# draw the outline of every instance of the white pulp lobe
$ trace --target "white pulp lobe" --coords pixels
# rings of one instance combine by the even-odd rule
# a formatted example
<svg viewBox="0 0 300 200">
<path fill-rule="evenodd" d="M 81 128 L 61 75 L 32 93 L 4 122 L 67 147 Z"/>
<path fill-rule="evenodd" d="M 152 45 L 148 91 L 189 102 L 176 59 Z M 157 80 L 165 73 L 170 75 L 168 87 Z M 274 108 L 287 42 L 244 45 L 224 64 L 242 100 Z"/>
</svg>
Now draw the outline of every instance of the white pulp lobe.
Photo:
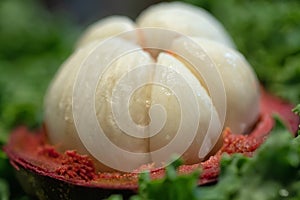
<svg viewBox="0 0 300 200">
<path fill-rule="evenodd" d="M 81 47 L 93 41 L 98 40 L 102 40 L 122 33 L 125 32 L 134 30 L 136 27 L 133 21 L 127 17 L 123 16 L 112 16 L 103 19 L 95 23 L 88 28 L 84 33 L 79 40 L 77 44 L 78 47 Z M 127 39 L 130 40 L 134 39 L 132 36 L 134 35 L 130 35 Z"/>
<path fill-rule="evenodd" d="M 187 36 L 203 37 L 217 41 L 229 47 L 233 47 L 235 46 L 230 37 L 227 33 L 222 25 L 209 13 L 205 10 L 197 7 L 179 2 L 174 2 L 170 3 L 160 3 L 152 6 L 143 11 L 137 19 L 137 25 L 139 28 L 152 27 L 162 28 L 171 30 L 176 31 Z"/>
<path fill-rule="evenodd" d="M 154 85 L 151 94 L 152 104 L 161 104 L 165 109 L 168 117 L 164 128 L 158 134 L 150 139 L 150 148 L 153 161 L 154 160 L 158 160 L 161 153 L 160 148 L 167 147 L 170 152 L 176 153 L 180 154 L 184 152 L 183 158 L 187 164 L 196 163 L 205 157 L 199 159 L 198 154 L 204 154 L 200 149 L 203 144 L 203 141 L 207 133 L 210 122 L 212 113 L 215 118 L 212 122 L 212 126 L 215 127 L 215 133 L 207 136 L 212 140 L 217 142 L 219 134 L 221 131 L 221 127 L 217 113 L 206 91 L 203 87 L 200 82 L 189 70 L 186 66 L 177 59 L 171 55 L 166 53 L 160 53 L 157 59 L 157 66 L 164 66 L 168 70 L 163 70 L 163 74 L 157 70 L 153 79 L 156 82 L 160 82 L 161 85 Z M 177 144 L 172 142 L 176 137 L 180 137 L 180 140 Z M 206 154 L 211 150 L 215 143 L 212 143 L 209 148 Z M 167 85 L 171 89 L 166 88 Z M 155 153 L 159 151 L 159 155 Z"/>
<path fill-rule="evenodd" d="M 253 70 L 246 60 L 242 54 L 219 43 L 201 38 L 192 38 L 196 43 L 203 47 L 204 50 L 216 65 L 216 66 L 219 71 L 222 78 L 227 98 L 226 97 L 227 107 L 227 111 L 226 115 L 225 126 L 229 127 L 235 133 L 245 133 L 249 127 L 251 127 L 256 121 L 258 117 L 259 113 L 259 98 L 260 98 L 258 81 L 256 76 Z"/>
<path fill-rule="evenodd" d="M 185 64 L 185 65 L 201 83 L 203 87 L 207 90 L 212 102 L 218 113 L 218 114 L 222 127 L 226 117 L 226 95 L 223 83 L 222 76 L 216 68 L 213 61 L 207 55 L 203 49 L 205 49 L 205 46 L 201 46 L 189 38 L 184 37 L 180 37 L 173 41 L 173 45 L 171 46 L 171 50 L 176 52 L 181 56 L 179 57 Z M 209 129 L 213 129 L 215 127 L 210 126 Z M 207 101 L 204 98 L 203 101 Z M 210 132 L 210 130 L 207 131 Z"/>
<path fill-rule="evenodd" d="M 127 113 L 131 104 L 138 106 L 139 102 L 127 102 L 127 95 L 131 96 L 130 87 L 131 82 L 134 85 L 148 78 L 151 74 L 151 68 L 144 68 L 139 72 L 139 76 L 131 71 L 135 68 L 153 63 L 151 57 L 139 47 L 122 39 L 114 38 L 100 44 L 86 61 L 83 66 L 87 76 L 86 81 L 94 80 L 98 82 L 87 82 L 79 83 L 76 87 L 84 85 L 78 93 L 79 96 L 73 96 L 78 99 L 78 104 L 87 105 L 80 110 L 73 109 L 79 116 L 79 120 L 77 128 L 80 138 L 90 153 L 97 159 L 105 164 L 110 163 L 114 169 L 129 171 L 136 168 L 145 163 L 150 163 L 148 148 L 148 137 L 140 138 L 133 137 L 130 133 L 124 132 L 119 125 L 125 123 L 129 123 L 123 117 L 114 115 L 113 109 L 118 110 L 123 106 L 127 108 Z M 138 114 L 146 115 L 145 106 L 132 107 L 130 114 L 134 118 Z M 137 95 L 142 102 L 147 96 L 147 90 L 141 90 Z M 125 84 L 120 87 L 123 87 L 114 94 L 114 91 L 122 78 L 125 78 Z M 92 90 L 91 94 L 96 96 L 93 102 L 93 96 L 80 96 L 88 90 Z M 144 135 L 144 129 L 134 134 Z M 95 101 L 95 108 L 89 106 Z M 95 117 L 97 122 L 96 124 L 92 123 Z M 115 102 L 121 99 L 121 103 Z M 135 153 L 141 153 L 137 157 Z M 94 83 L 98 84 L 93 88 Z"/>
<path fill-rule="evenodd" d="M 74 52 L 67 61 L 63 64 L 53 80 L 51 84 L 48 89 L 45 99 L 45 111 L 44 118 L 46 126 L 48 133 L 49 140 L 58 147 L 62 151 L 70 149 L 75 149 L 82 153 L 87 153 L 87 152 L 77 135 L 72 112 L 72 96 L 74 83 L 78 72 L 82 63 L 87 56 L 95 47 L 97 43 L 90 43 L 90 44 L 81 49 Z"/>
</svg>

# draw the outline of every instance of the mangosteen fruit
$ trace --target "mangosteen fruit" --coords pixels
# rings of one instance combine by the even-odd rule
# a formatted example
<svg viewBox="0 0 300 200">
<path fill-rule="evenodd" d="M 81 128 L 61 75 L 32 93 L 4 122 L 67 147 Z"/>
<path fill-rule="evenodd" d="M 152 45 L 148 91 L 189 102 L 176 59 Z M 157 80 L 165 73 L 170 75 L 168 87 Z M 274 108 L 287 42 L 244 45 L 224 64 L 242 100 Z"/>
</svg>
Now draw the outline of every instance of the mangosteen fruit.
<svg viewBox="0 0 300 200">
<path fill-rule="evenodd" d="M 17 177 L 26 192 L 41 199 L 101 199 L 117 193 L 127 197 L 137 192 L 139 172 L 148 171 L 153 179 L 163 178 L 165 171 L 165 167 L 173 154 L 180 156 L 184 163 L 179 169 L 179 173 L 191 173 L 201 167 L 202 172 L 199 178 L 199 185 L 208 184 L 217 181 L 220 160 L 223 153 L 241 153 L 250 157 L 266 138 L 274 123 L 272 116 L 275 112 L 284 120 L 291 131 L 296 132 L 299 120 L 291 111 L 292 105 L 270 95 L 262 89 L 252 68 L 242 54 L 237 51 L 232 40 L 220 23 L 205 10 L 179 2 L 156 4 L 142 12 L 135 22 L 126 17 L 120 16 L 107 17 L 90 26 L 79 40 L 73 53 L 60 68 L 49 87 L 45 99 L 43 127 L 33 132 L 24 127 L 15 129 L 4 149 L 16 171 Z"/>
</svg>

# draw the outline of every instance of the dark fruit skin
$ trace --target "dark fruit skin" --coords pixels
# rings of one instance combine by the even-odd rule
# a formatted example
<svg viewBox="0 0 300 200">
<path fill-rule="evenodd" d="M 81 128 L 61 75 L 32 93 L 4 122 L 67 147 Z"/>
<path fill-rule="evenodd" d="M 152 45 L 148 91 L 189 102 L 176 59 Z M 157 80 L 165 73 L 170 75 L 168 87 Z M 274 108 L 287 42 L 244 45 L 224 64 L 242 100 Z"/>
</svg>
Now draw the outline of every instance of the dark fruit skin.
<svg viewBox="0 0 300 200">
<path fill-rule="evenodd" d="M 58 153 L 54 147 L 48 144 L 45 131 L 41 130 L 31 132 L 25 127 L 20 127 L 13 132 L 8 143 L 4 149 L 16 171 L 16 175 L 23 188 L 27 193 L 40 199 L 82 199 L 86 200 L 91 199 L 101 199 L 109 197 L 112 194 L 122 194 L 125 198 L 130 196 L 136 192 L 138 188 L 138 172 L 144 169 L 150 169 L 152 178 L 160 178 L 164 176 L 164 169 L 154 169 L 146 165 L 137 170 L 132 173 L 124 173 L 114 172 L 100 173 L 96 172 L 93 162 L 88 156 L 80 155 L 73 151 L 67 151 L 64 153 Z M 293 134 L 296 132 L 299 124 L 299 118 L 291 111 L 292 105 L 262 91 L 261 93 L 260 108 L 261 112 L 257 123 L 250 133 L 246 135 L 238 134 L 232 134 L 229 128 L 225 129 L 223 133 L 223 144 L 221 148 L 215 155 L 200 163 L 192 165 L 184 165 L 179 168 L 179 173 L 185 174 L 190 173 L 197 169 L 202 168 L 202 172 L 199 178 L 199 185 L 216 183 L 219 173 L 219 163 L 223 153 L 233 154 L 234 153 L 241 153 L 247 156 L 252 156 L 256 149 L 264 142 L 273 126 L 274 125 L 273 114 L 279 115 Z"/>
<path fill-rule="evenodd" d="M 22 187 L 26 193 L 39 199 L 55 200 L 56 199 L 63 200 L 76 199 L 80 200 L 84 199 L 88 200 L 89 199 L 103 199 L 108 197 L 113 194 L 122 194 L 125 200 L 135 193 L 134 190 L 111 189 L 107 189 L 98 187 L 90 187 L 73 184 L 69 183 L 53 178 L 46 176 L 41 175 L 34 172 L 21 167 L 16 172 L 16 176 Z"/>
</svg>

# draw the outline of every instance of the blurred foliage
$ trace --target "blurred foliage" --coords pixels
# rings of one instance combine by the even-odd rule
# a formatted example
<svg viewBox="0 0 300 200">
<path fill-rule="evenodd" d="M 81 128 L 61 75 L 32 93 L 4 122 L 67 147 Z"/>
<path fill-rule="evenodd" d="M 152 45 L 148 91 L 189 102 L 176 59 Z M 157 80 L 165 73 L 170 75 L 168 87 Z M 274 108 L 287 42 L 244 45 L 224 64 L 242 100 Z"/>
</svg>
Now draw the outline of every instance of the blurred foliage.
<svg viewBox="0 0 300 200">
<path fill-rule="evenodd" d="M 0 178 L 0 199 L 3 200 L 8 200 L 9 198 L 9 189 L 8 185 L 6 181 Z"/>
<path fill-rule="evenodd" d="M 228 0 L 224 1 L 216 0 L 182 0 L 185 2 L 200 6 L 211 12 L 217 19 L 221 21 L 234 40 L 238 48 L 245 56 L 255 70 L 262 84 L 270 91 L 275 94 L 295 103 L 300 102 L 300 11 L 300 0 L 290 0 L 286 1 L 282 0 L 252 0 Z"/>
<path fill-rule="evenodd" d="M 65 19 L 60 15 L 56 15 L 46 12 L 44 8 L 36 2 L 32 0 L 25 1 L 19 0 L 2 0 L 0 3 L 0 90 L 0 129 L 1 133 L 0 142 L 5 142 L 6 138 L 3 134 L 17 125 L 24 124 L 33 127 L 42 121 L 42 111 L 43 97 L 50 80 L 62 62 L 71 52 L 75 37 L 78 31 Z"/>
<path fill-rule="evenodd" d="M 58 13 L 55 14 L 47 12 L 37 1 L 31 0 L 1 0 L 0 3 L 0 106 L 0 148 L 7 140 L 9 132 L 17 125 L 24 124 L 33 128 L 39 125 L 42 120 L 43 97 L 50 80 L 54 75 L 57 69 L 70 53 L 77 34 L 78 30 L 67 18 Z M 13 173 L 5 154 L 0 149 L 0 199 L 16 199 L 23 198 L 22 192 L 14 178 Z"/>
</svg>

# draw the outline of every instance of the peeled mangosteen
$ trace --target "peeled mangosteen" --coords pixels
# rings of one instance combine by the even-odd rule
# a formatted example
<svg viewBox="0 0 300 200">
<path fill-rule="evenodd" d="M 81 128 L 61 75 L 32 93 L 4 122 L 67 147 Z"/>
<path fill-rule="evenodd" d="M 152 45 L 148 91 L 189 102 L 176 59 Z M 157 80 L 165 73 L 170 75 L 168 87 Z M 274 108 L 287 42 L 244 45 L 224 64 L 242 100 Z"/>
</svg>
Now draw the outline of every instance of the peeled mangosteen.
<svg viewBox="0 0 300 200">
<path fill-rule="evenodd" d="M 39 130 L 31 131 L 24 127 L 19 127 L 12 133 L 9 141 L 4 149 L 16 171 L 17 177 L 26 192 L 41 199 L 100 199 L 118 193 L 128 197 L 137 191 L 139 173 L 148 170 L 153 179 L 163 178 L 168 159 L 174 154 L 178 154 L 185 162 L 179 169 L 179 173 L 190 173 L 201 167 L 202 171 L 198 185 L 208 184 L 217 181 L 220 160 L 223 153 L 241 153 L 250 157 L 266 138 L 274 124 L 273 113 L 278 114 L 294 134 L 300 121 L 291 111 L 293 106 L 269 94 L 262 89 L 253 70 L 241 53 L 236 50 L 232 40 L 218 21 L 202 9 L 181 3 L 162 3 L 146 9 L 138 18 L 135 23 L 128 18 L 117 16 L 105 18 L 91 26 L 80 39 L 74 52 L 63 65 L 50 85 L 45 98 L 45 107 L 44 126 Z"/>
</svg>

